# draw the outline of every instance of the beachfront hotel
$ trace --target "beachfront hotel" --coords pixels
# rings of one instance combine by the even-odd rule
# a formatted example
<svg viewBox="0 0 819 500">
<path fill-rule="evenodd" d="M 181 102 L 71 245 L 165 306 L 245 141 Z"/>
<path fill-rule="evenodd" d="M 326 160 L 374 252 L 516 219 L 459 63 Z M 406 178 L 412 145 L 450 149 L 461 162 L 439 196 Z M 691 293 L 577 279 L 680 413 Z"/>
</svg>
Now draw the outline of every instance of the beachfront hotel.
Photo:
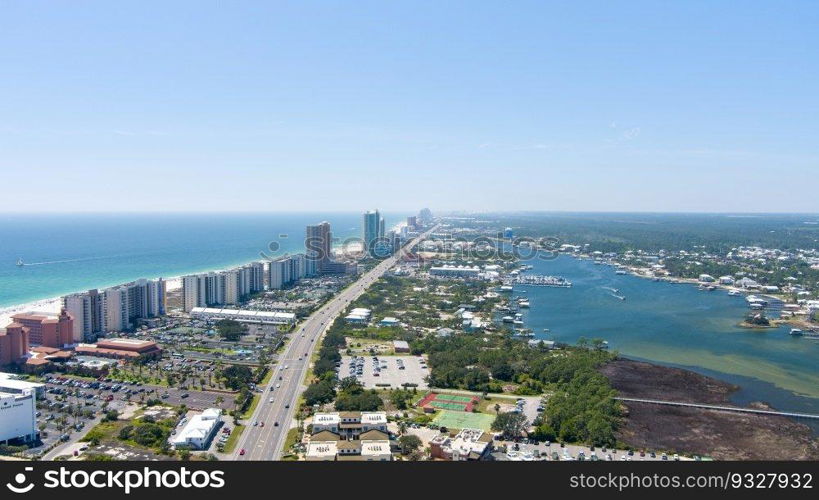
<svg viewBox="0 0 819 500">
<path fill-rule="evenodd" d="M 184 312 L 189 312 L 198 307 L 206 307 L 218 305 L 237 304 L 250 295 L 264 290 L 264 262 L 258 261 L 224 271 L 204 273 L 184 276 L 181 278 L 182 286 L 182 299 Z"/>
<path fill-rule="evenodd" d="M 29 341 L 30 329 L 18 323 L 11 323 L 4 328 L 0 328 L 0 366 L 5 366 L 21 362 L 27 356 L 29 349 Z"/>
<path fill-rule="evenodd" d="M 98 336 L 105 333 L 132 330 L 139 320 L 166 315 L 166 282 L 160 278 L 155 280 L 142 279 L 98 291 L 94 289 L 84 292 L 67 295 L 62 298 L 63 307 L 74 320 L 72 338 L 74 343 L 94 340 Z"/>
<path fill-rule="evenodd" d="M 63 309 L 59 314 L 49 313 L 32 312 L 16 314 L 12 316 L 13 325 L 19 325 L 28 330 L 28 344 L 56 348 L 60 348 L 74 343 L 73 337 L 74 323 L 73 317 Z"/>
</svg>

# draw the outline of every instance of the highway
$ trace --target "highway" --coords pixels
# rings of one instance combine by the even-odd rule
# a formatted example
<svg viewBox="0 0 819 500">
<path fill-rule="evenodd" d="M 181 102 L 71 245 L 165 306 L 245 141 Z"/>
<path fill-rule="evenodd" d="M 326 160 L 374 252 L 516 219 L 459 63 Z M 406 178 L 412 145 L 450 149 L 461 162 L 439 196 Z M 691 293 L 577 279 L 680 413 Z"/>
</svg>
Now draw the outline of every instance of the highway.
<svg viewBox="0 0 819 500">
<path fill-rule="evenodd" d="M 319 345 L 322 334 L 342 311 L 365 291 L 403 256 L 435 229 L 434 227 L 412 240 L 394 255 L 384 260 L 337 295 L 310 316 L 295 330 L 273 369 L 273 374 L 252 417 L 244 422 L 246 427 L 231 457 L 234 460 L 279 460 L 282 454 L 282 450 L 296 410 L 300 394 L 306 389 L 303 383 L 310 367 L 310 358 L 315 348 Z"/>
</svg>

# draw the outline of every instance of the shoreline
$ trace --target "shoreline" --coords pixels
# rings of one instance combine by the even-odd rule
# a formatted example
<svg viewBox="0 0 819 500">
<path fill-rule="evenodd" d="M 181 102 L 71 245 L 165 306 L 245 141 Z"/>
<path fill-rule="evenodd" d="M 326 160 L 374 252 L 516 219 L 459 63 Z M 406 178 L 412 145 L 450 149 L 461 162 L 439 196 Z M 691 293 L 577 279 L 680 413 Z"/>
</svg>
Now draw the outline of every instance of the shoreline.
<svg viewBox="0 0 819 500">
<path fill-rule="evenodd" d="M 121 283 L 104 287 L 96 287 L 92 286 L 54 297 L 40 299 L 8 306 L 0 306 L 0 329 L 11 323 L 11 316 L 26 312 L 36 312 L 59 313 L 62 306 L 62 296 L 81 293 L 93 288 L 102 289 L 121 284 L 128 283 L 128 280 Z M 225 271 L 229 269 L 265 259 L 257 259 L 214 269 L 200 270 L 166 278 L 161 276 L 135 278 L 142 279 L 155 280 L 161 278 L 166 282 L 166 293 L 175 292 L 182 288 L 182 277 L 186 275 L 204 273 Z M 361 243 L 348 243 L 347 246 L 337 246 L 333 248 L 334 257 L 361 254 Z M 281 256 L 292 254 L 290 252 L 284 252 Z M 400 227 L 400 223 L 395 227 Z"/>
</svg>

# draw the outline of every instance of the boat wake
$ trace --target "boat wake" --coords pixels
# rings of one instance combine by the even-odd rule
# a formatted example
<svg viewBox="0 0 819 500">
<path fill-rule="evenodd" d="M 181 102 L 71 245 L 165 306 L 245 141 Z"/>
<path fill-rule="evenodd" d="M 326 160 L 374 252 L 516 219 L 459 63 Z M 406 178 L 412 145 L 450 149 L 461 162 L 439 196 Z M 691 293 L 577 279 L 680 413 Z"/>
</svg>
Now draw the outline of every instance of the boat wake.
<svg viewBox="0 0 819 500">
<path fill-rule="evenodd" d="M 109 256 L 103 256 L 99 257 L 93 257 L 73 259 L 67 259 L 48 261 L 35 262 L 29 263 L 18 260 L 17 265 L 19 267 L 39 266 L 48 265 L 88 261 L 105 259 L 114 258 Z"/>
</svg>

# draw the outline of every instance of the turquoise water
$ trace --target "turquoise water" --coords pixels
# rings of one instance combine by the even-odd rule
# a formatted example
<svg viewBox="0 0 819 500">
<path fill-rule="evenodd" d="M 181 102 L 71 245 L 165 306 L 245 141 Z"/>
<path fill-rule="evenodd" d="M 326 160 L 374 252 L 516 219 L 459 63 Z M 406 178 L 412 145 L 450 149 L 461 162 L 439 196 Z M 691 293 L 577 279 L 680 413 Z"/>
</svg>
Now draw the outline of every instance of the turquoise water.
<svg viewBox="0 0 819 500">
<path fill-rule="evenodd" d="M 360 236 L 361 214 L 298 213 L 294 214 L 178 214 L 93 215 L 83 214 L 59 215 L 0 215 L 0 308 L 96 287 L 105 287 L 140 278 L 166 277 L 229 267 L 260 259 L 260 252 L 266 252 L 270 242 L 277 242 L 280 248 L 277 253 L 303 251 L 305 226 L 325 220 L 330 221 L 335 237 L 342 238 Z M 388 228 L 400 221 L 400 216 L 385 214 L 385 223 Z M 15 265 L 18 258 L 30 264 L 20 268 Z"/>
<path fill-rule="evenodd" d="M 569 289 L 523 286 L 515 286 L 515 294 L 528 297 L 532 307 L 523 313 L 526 326 L 533 329 L 538 338 L 574 343 L 581 337 L 606 339 L 610 347 L 629 357 L 683 367 L 740 385 L 743 389 L 734 395 L 735 402 L 767 401 L 779 409 L 819 413 L 819 341 L 788 336 L 789 327 L 761 330 L 749 330 L 736 326 L 747 311 L 744 298 L 729 296 L 726 291 L 700 291 L 693 285 L 657 282 L 629 275 L 617 275 L 613 268 L 561 255 L 554 261 L 530 260 L 535 269 L 527 272 L 563 276 L 575 284 Z M 617 299 L 611 289 L 616 289 L 626 300 Z"/>
</svg>

